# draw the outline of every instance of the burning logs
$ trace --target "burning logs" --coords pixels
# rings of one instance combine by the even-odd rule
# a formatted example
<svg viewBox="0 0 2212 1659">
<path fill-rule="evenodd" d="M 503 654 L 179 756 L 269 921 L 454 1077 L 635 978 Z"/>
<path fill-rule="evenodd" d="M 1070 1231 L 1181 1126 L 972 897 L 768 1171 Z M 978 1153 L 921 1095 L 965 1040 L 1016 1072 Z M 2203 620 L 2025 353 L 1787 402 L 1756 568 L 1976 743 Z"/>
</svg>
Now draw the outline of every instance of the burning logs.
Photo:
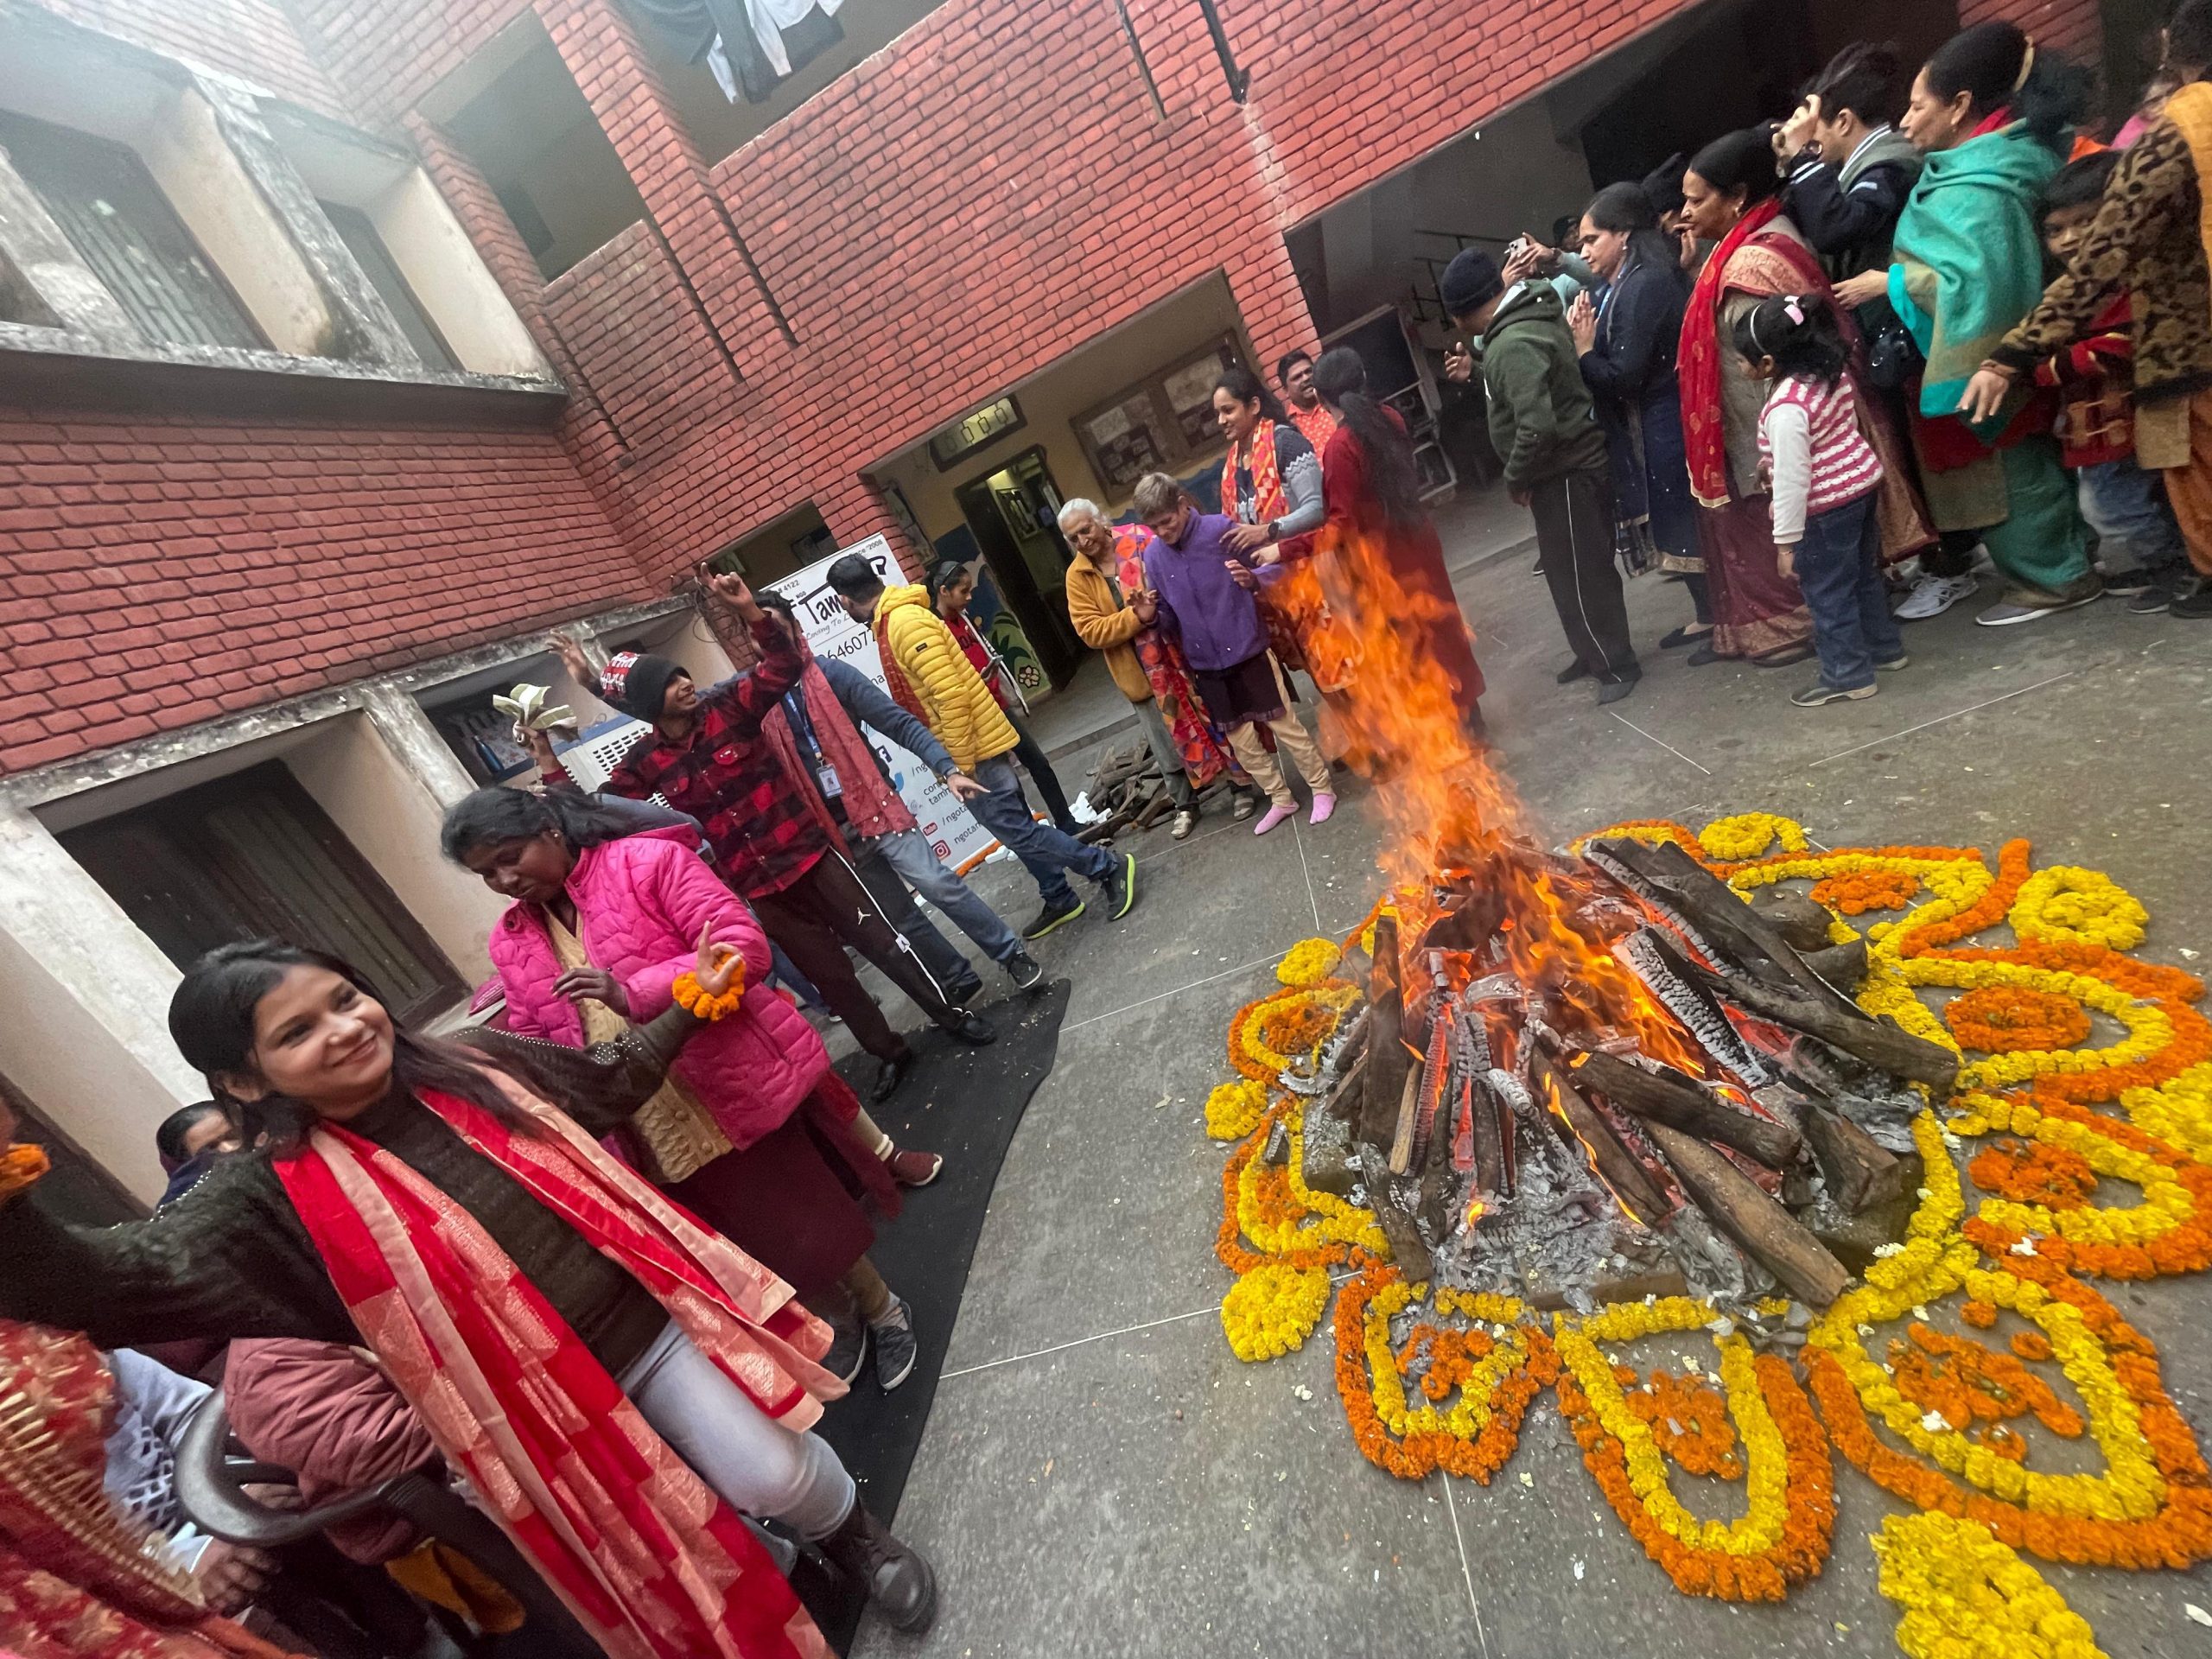
<svg viewBox="0 0 2212 1659">
<path fill-rule="evenodd" d="M 1531 1056 L 1531 1075 L 1590 1154 L 1595 1171 L 1633 1217 L 1647 1224 L 1656 1224 L 1674 1207 L 1598 1108 L 1579 1091 L 1572 1078 L 1540 1050 Z"/>
<path fill-rule="evenodd" d="M 1691 963 L 1688 969 L 1709 990 L 1792 1031 L 1810 1035 L 1894 1077 L 1927 1084 L 1942 1098 L 1955 1086 L 1960 1062 L 1955 1054 L 1936 1044 L 1908 1033 L 1893 1022 L 1844 1012 L 1829 995 L 1811 995 L 1744 977 L 1721 976 Z"/>
<path fill-rule="evenodd" d="M 1689 1133 L 1655 1122 L 1648 1125 L 1650 1136 L 1697 1205 L 1742 1249 L 1777 1277 L 1790 1294 L 1816 1308 L 1826 1308 L 1846 1289 L 1851 1275 L 1821 1243 L 1783 1206 L 1711 1147 Z"/>
<path fill-rule="evenodd" d="M 1599 1050 L 1573 1052 L 1565 1063 L 1579 1085 L 1601 1094 L 1615 1106 L 1643 1119 L 1735 1148 L 1761 1165 L 1780 1171 L 1796 1159 L 1802 1141 L 1795 1129 L 1741 1109 L 1687 1075 L 1666 1067 L 1648 1068 Z"/>
<path fill-rule="evenodd" d="M 1369 1145 L 1386 1149 L 1392 1145 L 1399 1116 L 1399 1106 L 1411 1057 L 1403 1041 L 1403 1016 L 1396 921 L 1392 916 L 1380 916 L 1374 925 L 1374 945 L 1370 982 L 1370 1015 L 1365 1086 L 1356 1138 Z"/>
</svg>

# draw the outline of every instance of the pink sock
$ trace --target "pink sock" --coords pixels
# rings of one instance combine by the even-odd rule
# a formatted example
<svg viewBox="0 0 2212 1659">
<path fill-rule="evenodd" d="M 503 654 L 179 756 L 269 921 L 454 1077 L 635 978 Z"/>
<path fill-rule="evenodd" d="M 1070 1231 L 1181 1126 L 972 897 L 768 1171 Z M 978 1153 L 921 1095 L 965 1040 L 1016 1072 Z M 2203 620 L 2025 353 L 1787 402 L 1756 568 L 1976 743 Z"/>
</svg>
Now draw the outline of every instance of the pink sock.
<svg viewBox="0 0 2212 1659">
<path fill-rule="evenodd" d="M 1295 816 L 1295 806 L 1271 805 L 1255 823 L 1253 834 L 1262 836 L 1274 828 Z"/>
<path fill-rule="evenodd" d="M 1336 797 L 1332 792 L 1318 792 L 1313 798 L 1309 823 L 1313 825 L 1319 825 L 1326 822 L 1333 813 L 1336 806 Z"/>
</svg>

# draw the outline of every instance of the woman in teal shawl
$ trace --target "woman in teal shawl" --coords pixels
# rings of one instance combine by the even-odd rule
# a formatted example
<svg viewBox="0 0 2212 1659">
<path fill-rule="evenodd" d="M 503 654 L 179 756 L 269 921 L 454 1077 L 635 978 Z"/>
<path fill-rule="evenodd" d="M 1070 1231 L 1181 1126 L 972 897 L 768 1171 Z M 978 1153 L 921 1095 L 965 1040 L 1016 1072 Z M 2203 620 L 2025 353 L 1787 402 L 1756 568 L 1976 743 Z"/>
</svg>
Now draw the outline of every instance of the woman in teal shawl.
<svg viewBox="0 0 2212 1659">
<path fill-rule="evenodd" d="M 2047 397 L 2022 397 L 1986 424 L 1969 424 L 1957 415 L 1969 380 L 2005 334 L 2041 300 L 2044 269 L 2036 210 L 2042 188 L 2066 162 L 2086 93 L 2086 78 L 2009 23 L 1986 22 L 1953 37 L 1921 70 L 1903 128 L 1927 160 L 1897 226 L 1892 264 L 1838 286 L 1838 298 L 1853 306 L 1886 298 L 1909 328 L 1927 362 L 1915 406 L 1914 436 L 1929 505 L 1939 530 L 1977 531 L 2008 586 L 2003 601 L 1977 617 L 1984 626 L 2025 622 L 2097 599 L 2102 586 L 2088 564 L 2088 532 L 2077 510 L 2073 480 L 2061 467 Z"/>
</svg>

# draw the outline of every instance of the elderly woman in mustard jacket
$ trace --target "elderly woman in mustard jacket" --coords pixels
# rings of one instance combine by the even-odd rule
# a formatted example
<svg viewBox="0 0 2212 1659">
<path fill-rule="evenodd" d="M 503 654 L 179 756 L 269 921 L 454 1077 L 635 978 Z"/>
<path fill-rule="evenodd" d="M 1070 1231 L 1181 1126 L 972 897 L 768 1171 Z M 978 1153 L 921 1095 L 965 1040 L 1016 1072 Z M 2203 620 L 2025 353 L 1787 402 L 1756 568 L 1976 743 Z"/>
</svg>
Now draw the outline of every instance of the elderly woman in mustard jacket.
<svg viewBox="0 0 2212 1659">
<path fill-rule="evenodd" d="M 1020 859 L 1039 885 L 1044 909 L 1021 934 L 1033 943 L 1084 913 L 1086 906 L 1066 880 L 1070 871 L 1097 884 L 1109 918 L 1121 918 L 1135 901 L 1135 861 L 1133 855 L 1112 855 L 1034 819 L 1010 757 L 1020 738 L 918 583 L 887 588 L 865 556 L 850 553 L 831 564 L 825 579 L 850 618 L 873 629 L 888 689 L 894 699 L 928 724 L 959 769 L 947 783 L 972 814 Z"/>
<path fill-rule="evenodd" d="M 1189 836 L 1198 818 L 1197 793 L 1226 772 L 1235 789 L 1234 817 L 1246 820 L 1256 810 L 1257 791 L 1228 751 L 1225 738 L 1198 698 L 1179 652 L 1128 601 L 1147 590 L 1142 558 L 1154 537 L 1142 524 L 1113 525 L 1096 502 L 1075 498 L 1058 514 L 1060 530 L 1080 556 L 1066 573 L 1066 596 L 1071 621 L 1081 640 L 1103 654 L 1116 686 L 1135 705 L 1176 810 L 1171 833 L 1178 841 Z"/>
</svg>

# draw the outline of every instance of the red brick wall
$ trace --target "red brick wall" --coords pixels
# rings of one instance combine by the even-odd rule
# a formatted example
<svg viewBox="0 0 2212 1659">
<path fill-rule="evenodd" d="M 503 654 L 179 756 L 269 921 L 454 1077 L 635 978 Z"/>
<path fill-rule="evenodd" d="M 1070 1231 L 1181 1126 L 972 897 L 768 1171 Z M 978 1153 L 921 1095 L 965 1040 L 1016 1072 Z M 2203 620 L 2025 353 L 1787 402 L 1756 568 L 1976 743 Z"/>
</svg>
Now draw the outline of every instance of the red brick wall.
<svg viewBox="0 0 2212 1659">
<path fill-rule="evenodd" d="M 2012 22 L 2029 32 L 2039 45 L 2063 52 L 2080 63 L 2094 66 L 2101 61 L 2103 50 L 2102 20 L 2099 0 L 1961 0 L 1960 10 L 1962 26 L 1998 19 Z"/>
<path fill-rule="evenodd" d="M 0 412 L 0 770 L 18 771 L 518 632 L 531 625 L 654 594 L 554 435 L 107 422 Z"/>
</svg>

